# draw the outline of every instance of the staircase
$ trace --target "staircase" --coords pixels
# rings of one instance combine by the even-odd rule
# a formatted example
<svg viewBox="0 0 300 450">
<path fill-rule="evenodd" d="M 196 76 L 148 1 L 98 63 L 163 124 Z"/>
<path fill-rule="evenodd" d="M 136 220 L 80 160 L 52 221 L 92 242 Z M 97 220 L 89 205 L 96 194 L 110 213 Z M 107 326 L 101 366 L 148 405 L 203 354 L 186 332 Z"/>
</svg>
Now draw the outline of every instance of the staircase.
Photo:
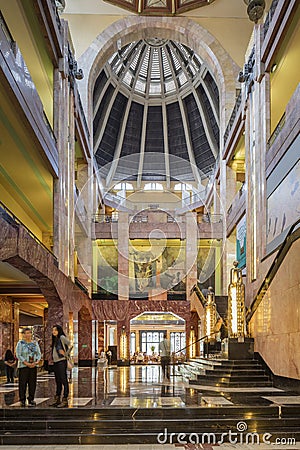
<svg viewBox="0 0 300 450">
<path fill-rule="evenodd" d="M 300 409 L 296 406 L 272 406 L 225 406 L 214 408 L 209 407 L 193 408 L 157 408 L 153 409 L 121 408 L 81 408 L 61 410 L 49 409 L 24 410 L 15 408 L 0 410 L 0 445 L 30 445 L 32 449 L 36 445 L 114 444 L 158 444 L 157 435 L 161 434 L 161 444 L 164 439 L 163 435 L 167 429 L 168 439 L 166 443 L 170 443 L 171 433 L 174 433 L 172 443 L 176 444 L 176 437 L 180 433 L 185 433 L 187 437 L 193 433 L 204 439 L 206 444 L 208 438 L 207 433 L 212 434 L 209 443 L 217 442 L 221 439 L 228 442 L 228 431 L 236 432 L 238 423 L 242 421 L 246 423 L 247 432 L 255 433 L 261 437 L 265 433 L 272 433 L 272 442 L 278 437 L 294 438 L 299 441 L 300 437 L 299 423 L 300 415 Z"/>
<path fill-rule="evenodd" d="M 183 376 L 189 379 L 189 384 L 204 385 L 222 387 L 272 387 L 272 382 L 270 378 L 266 373 L 261 363 L 256 360 L 230 360 L 199 358 L 194 358 L 183 366 L 180 370 Z"/>
</svg>

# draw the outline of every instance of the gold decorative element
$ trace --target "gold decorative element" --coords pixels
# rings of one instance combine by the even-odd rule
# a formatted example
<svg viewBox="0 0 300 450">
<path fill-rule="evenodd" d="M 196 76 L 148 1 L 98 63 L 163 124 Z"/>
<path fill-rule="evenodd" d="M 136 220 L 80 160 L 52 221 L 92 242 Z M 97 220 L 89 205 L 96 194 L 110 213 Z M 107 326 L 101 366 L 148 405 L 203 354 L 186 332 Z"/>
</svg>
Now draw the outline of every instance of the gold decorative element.
<svg viewBox="0 0 300 450">
<path fill-rule="evenodd" d="M 233 267 L 230 272 L 230 283 L 228 287 L 228 329 L 229 337 L 236 338 L 242 338 L 246 336 L 245 304 L 245 287 L 243 283 L 242 276 L 242 271 L 238 267 L 238 262 L 234 260 Z"/>
<path fill-rule="evenodd" d="M 205 336 L 210 336 L 210 340 L 214 338 L 214 336 L 211 336 L 214 333 L 215 326 L 217 321 L 217 314 L 215 301 L 215 297 L 212 286 L 208 288 L 207 301 L 205 307 L 205 315 L 204 322 Z"/>
</svg>

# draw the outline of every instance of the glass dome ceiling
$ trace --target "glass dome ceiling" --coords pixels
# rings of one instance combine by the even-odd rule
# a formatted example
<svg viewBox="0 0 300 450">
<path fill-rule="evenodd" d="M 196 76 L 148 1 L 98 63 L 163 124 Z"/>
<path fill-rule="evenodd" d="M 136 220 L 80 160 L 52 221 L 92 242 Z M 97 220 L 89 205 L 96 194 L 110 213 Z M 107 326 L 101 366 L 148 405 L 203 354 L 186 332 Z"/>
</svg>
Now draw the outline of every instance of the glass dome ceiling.
<svg viewBox="0 0 300 450">
<path fill-rule="evenodd" d="M 109 63 L 112 76 L 122 83 L 130 90 L 143 97 L 163 97 L 177 93 L 196 79 L 200 72 L 202 63 L 199 56 L 189 48 L 179 43 L 173 41 L 156 38 L 146 39 L 128 44 L 110 58 Z"/>
<path fill-rule="evenodd" d="M 211 173 L 219 153 L 219 90 L 213 76 L 205 62 L 190 48 L 178 42 L 162 39 L 153 38 L 129 43 L 115 52 L 99 73 L 94 86 L 93 97 L 93 143 L 95 156 L 101 175 L 107 186 L 125 180 L 148 181 L 168 181 L 175 180 L 200 183 Z"/>
</svg>

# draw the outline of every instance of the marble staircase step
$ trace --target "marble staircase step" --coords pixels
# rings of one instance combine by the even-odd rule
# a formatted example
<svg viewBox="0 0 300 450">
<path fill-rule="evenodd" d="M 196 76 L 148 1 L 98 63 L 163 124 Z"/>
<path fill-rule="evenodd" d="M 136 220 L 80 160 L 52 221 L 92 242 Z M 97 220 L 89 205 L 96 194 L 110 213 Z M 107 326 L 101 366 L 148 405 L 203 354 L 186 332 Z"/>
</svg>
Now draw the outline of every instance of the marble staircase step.
<svg viewBox="0 0 300 450">
<path fill-rule="evenodd" d="M 157 435 L 167 429 L 171 433 L 214 433 L 218 439 L 229 430 L 236 431 L 237 422 L 244 421 L 247 425 L 247 431 L 260 433 L 272 433 L 273 437 L 282 436 L 300 438 L 299 422 L 300 416 L 300 406 L 283 406 L 271 405 L 269 406 L 232 406 L 192 408 L 167 408 L 155 409 L 155 415 L 152 409 L 116 408 L 117 409 L 102 408 L 53 410 L 55 409 L 35 410 L 9 409 L 0 411 L 0 445 L 41 444 L 55 445 L 62 444 L 104 444 L 157 443 Z"/>
</svg>

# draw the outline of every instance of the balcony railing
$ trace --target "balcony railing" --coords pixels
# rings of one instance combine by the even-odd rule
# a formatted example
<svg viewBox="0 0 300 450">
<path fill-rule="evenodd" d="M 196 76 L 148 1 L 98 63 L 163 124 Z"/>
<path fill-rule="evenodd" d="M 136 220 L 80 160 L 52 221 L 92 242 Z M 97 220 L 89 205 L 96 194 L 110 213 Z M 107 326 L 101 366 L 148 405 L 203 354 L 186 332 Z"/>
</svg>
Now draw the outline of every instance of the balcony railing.
<svg viewBox="0 0 300 450">
<path fill-rule="evenodd" d="M 268 31 L 273 18 L 277 7 L 279 2 L 279 0 L 273 0 L 269 11 L 267 15 L 266 19 L 264 23 L 263 29 L 264 39 Z"/>
<path fill-rule="evenodd" d="M 48 247 L 46 247 L 44 243 L 26 226 L 6 205 L 0 201 L 0 217 L 1 217 L 7 222 L 11 225 L 18 229 L 20 226 L 25 229 L 32 238 L 49 253 L 51 254 L 51 255 L 55 260 L 57 263 L 57 259 L 56 257 Z"/>
<path fill-rule="evenodd" d="M 118 215 L 113 216 L 105 214 L 96 214 L 92 217 L 92 221 L 95 223 L 117 223 L 118 221 Z"/>
<path fill-rule="evenodd" d="M 197 223 L 208 223 L 215 224 L 223 222 L 223 216 L 220 214 L 209 214 L 197 213 Z M 113 215 L 103 214 L 95 214 L 92 218 L 93 223 L 117 223 L 119 219 L 117 212 Z M 148 214 L 142 214 L 129 215 L 129 223 L 149 223 L 149 218 Z M 158 214 L 160 216 L 163 214 L 167 216 L 166 218 L 166 223 L 172 223 L 180 222 L 181 223 L 185 221 L 183 216 L 173 216 L 167 213 L 159 211 Z M 165 223 L 160 221 L 154 222 L 152 219 L 152 223 L 159 223 L 161 224 Z"/>
<path fill-rule="evenodd" d="M 269 150 L 271 146 L 272 146 L 279 135 L 284 127 L 286 119 L 286 114 L 284 113 L 279 122 L 274 130 L 267 143 L 267 150 Z"/>
<path fill-rule="evenodd" d="M 86 131 L 88 138 L 90 135 L 89 130 L 85 114 L 82 103 L 80 95 L 78 89 L 77 90 L 77 96 L 78 104 L 80 112 L 84 127 Z"/>
<path fill-rule="evenodd" d="M 236 101 L 231 115 L 225 132 L 224 137 L 224 147 L 225 145 L 227 140 L 233 125 L 240 109 L 241 104 L 242 100 L 242 92 L 240 91 L 236 99 Z"/>
<path fill-rule="evenodd" d="M 57 26 L 60 32 L 62 31 L 62 26 L 60 18 L 58 12 L 55 0 L 50 0 L 50 1 L 52 8 L 56 21 Z"/>
<path fill-rule="evenodd" d="M 16 56 L 16 43 L 13 38 L 8 27 L 4 18 L 0 10 L 0 26 L 5 36 L 7 41 L 10 45 L 10 47 L 14 55 Z"/>
</svg>

